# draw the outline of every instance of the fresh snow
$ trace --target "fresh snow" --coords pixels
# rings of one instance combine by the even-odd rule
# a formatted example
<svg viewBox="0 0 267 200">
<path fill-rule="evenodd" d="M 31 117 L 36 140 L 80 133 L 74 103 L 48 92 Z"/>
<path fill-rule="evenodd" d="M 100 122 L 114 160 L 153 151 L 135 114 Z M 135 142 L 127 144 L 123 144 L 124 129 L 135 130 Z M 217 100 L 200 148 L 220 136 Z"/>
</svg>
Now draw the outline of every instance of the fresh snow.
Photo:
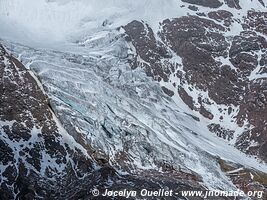
<svg viewBox="0 0 267 200">
<path fill-rule="evenodd" d="M 159 22 L 167 18 L 173 18 L 196 13 L 186 8 L 189 4 L 176 0 L 116 0 L 55 0 L 51 1 L 47 0 L 0 0 L 0 37 L 23 43 L 37 46 L 48 47 L 53 46 L 54 48 L 60 46 L 62 41 L 74 41 L 91 33 L 113 29 L 130 22 L 133 20 L 142 20 L 149 24 L 156 33 L 159 27 Z M 240 10 L 231 9 L 224 4 L 220 9 L 225 9 L 233 13 L 236 19 L 242 19 L 249 9 L 259 10 L 257 9 L 267 10 L 256 0 L 243 0 L 240 2 L 242 9 Z M 240 32 L 241 28 L 240 24 L 236 22 L 233 26 L 237 27 L 230 29 Z M 207 12 L 212 9 L 199 6 L 199 12 Z M 183 7 L 180 5 L 186 5 Z"/>
</svg>

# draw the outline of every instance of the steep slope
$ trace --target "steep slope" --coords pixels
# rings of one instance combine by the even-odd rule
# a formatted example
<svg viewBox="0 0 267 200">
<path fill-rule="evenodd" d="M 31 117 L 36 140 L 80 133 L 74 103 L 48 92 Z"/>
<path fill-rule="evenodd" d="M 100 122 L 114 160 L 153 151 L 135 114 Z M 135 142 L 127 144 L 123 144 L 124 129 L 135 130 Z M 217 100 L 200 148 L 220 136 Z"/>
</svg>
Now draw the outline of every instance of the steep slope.
<svg viewBox="0 0 267 200">
<path fill-rule="evenodd" d="M 91 160 L 87 155 L 86 151 L 69 136 L 62 128 L 59 133 L 60 124 L 56 120 L 50 108 L 46 97 L 43 93 L 34 79 L 19 61 L 7 53 L 1 45 L 0 58 L 0 74 L 1 80 L 0 85 L 1 97 L 0 101 L 1 139 L 1 199 L 24 198 L 30 199 L 36 196 L 49 196 L 53 197 L 57 192 L 54 187 L 58 187 L 62 179 L 77 181 L 82 174 L 86 174 L 93 170 L 94 166 Z M 74 174 L 68 177 L 67 179 L 65 174 Z M 66 188 L 69 183 L 65 183 Z"/>
<path fill-rule="evenodd" d="M 82 145 L 76 142 L 69 133 L 77 136 L 75 130 L 69 129 L 67 133 L 55 116 L 42 87 L 38 81 L 37 77 L 29 71 L 16 59 L 11 55 L 1 46 L 0 53 L 0 92 L 1 96 L 0 103 L 0 123 L 1 127 L 0 132 L 0 174 L 0 198 L 4 200 L 9 199 L 92 199 L 96 198 L 92 194 L 92 189 L 97 188 L 102 192 L 106 189 L 121 190 L 125 189 L 132 190 L 138 190 L 140 187 L 149 190 L 158 190 L 163 186 L 170 188 L 193 190 L 193 189 L 204 190 L 201 184 L 201 178 L 192 172 L 174 169 L 166 165 L 159 171 L 151 169 L 136 171 L 129 174 L 121 171 L 127 170 L 123 164 L 117 169 L 111 166 L 99 156 L 99 152 L 93 152 L 93 149 L 87 144 L 76 138 Z M 175 195 L 169 199 L 176 199 L 178 195 Z M 102 199 L 111 199 L 108 197 L 99 197 Z M 121 161 L 126 162 L 123 158 Z"/>
<path fill-rule="evenodd" d="M 16 151 L 10 142 L 22 136 L 29 140 L 33 125 L 25 128 L 18 124 L 24 121 L 36 126 L 41 135 L 36 140 L 46 141 L 47 133 L 52 139 L 47 146 L 41 148 L 54 158 L 49 149 L 61 149 L 61 158 L 65 163 L 85 160 L 88 166 L 80 172 L 84 177 L 76 181 L 76 176 L 71 176 L 81 169 L 61 167 L 59 180 L 65 172 L 73 170 L 64 177 L 81 189 L 85 198 L 91 198 L 90 189 L 94 186 L 101 188 L 128 188 L 132 189 L 141 187 L 162 188 L 163 185 L 170 189 L 206 189 L 235 190 L 240 189 L 244 191 L 253 190 L 266 191 L 266 151 L 267 140 L 266 125 L 267 116 L 266 87 L 266 8 L 263 1 L 255 1 L 218 0 L 214 1 L 206 0 L 156 1 L 104 1 L 100 3 L 93 1 L 89 4 L 84 1 L 53 1 L 31 4 L 39 10 L 33 20 L 34 10 L 29 10 L 26 16 L 20 18 L 25 9 L 20 6 L 23 1 L 14 0 L 9 3 L 3 0 L 0 4 L 0 20 L 3 24 L 1 36 L 12 41 L 1 40 L 12 56 L 3 51 L 2 71 L 9 67 L 8 60 L 13 60 L 9 74 L 1 76 L 11 90 L 32 96 L 31 101 L 15 101 L 12 105 L 9 100 L 2 105 L 3 113 L 2 138 L 6 133 L 5 147 L 11 146 L 12 151 Z M 8 82 L 5 77 L 19 76 L 16 71 L 18 64 L 27 75 Z M 72 151 L 58 138 L 71 138 Z M 13 93 L 3 91 L 3 98 L 16 99 Z M 36 162 L 47 164 L 45 157 L 40 158 L 37 147 Z M 11 107 L 19 114 L 20 118 L 15 118 L 7 107 Z M 33 120 L 25 117 L 27 111 L 32 112 Z M 31 77 L 37 75 L 41 82 L 37 84 Z M 19 22 L 15 29 L 10 24 L 11 20 Z M 27 82 L 37 88 L 28 90 Z M 16 35 L 19 42 L 29 46 L 13 42 Z M 11 88 L 14 81 L 19 87 Z M 10 124 L 11 119 L 16 121 L 16 125 Z M 95 165 L 105 172 L 95 170 Z M 57 117 L 66 131 L 60 126 Z M 26 37 L 19 35 L 23 31 Z M 36 175 L 43 175 L 37 170 Z M 47 94 L 49 102 L 43 93 Z M 59 142 L 54 146 L 54 140 Z M 89 183 L 85 189 L 85 182 Z M 14 57 L 21 61 L 22 65 Z"/>
<path fill-rule="evenodd" d="M 132 61 L 132 68 L 139 66 L 144 68 L 148 76 L 152 76 L 155 80 L 161 83 L 165 93 L 172 97 L 176 100 L 178 95 L 187 104 L 189 108 L 207 118 L 208 126 L 211 132 L 235 144 L 238 148 L 247 153 L 258 156 L 266 161 L 266 118 L 266 91 L 265 91 L 267 76 L 264 70 L 266 67 L 265 60 L 267 43 L 264 34 L 266 35 L 264 28 L 265 21 L 260 19 L 266 18 L 265 13 L 250 11 L 243 22 L 243 26 L 244 30 L 238 35 L 232 35 L 231 30 L 231 25 L 235 19 L 230 12 L 221 10 L 209 12 L 208 15 L 211 19 L 195 16 L 191 16 L 168 20 L 164 20 L 161 24 L 161 31 L 154 33 L 152 29 L 145 23 L 134 21 L 125 26 L 124 28 L 135 49 L 135 57 Z M 255 23 L 251 16 L 258 18 L 256 27 L 245 25 Z M 223 25 L 215 23 L 213 19 L 229 23 Z M 157 39 L 153 34 L 158 34 Z M 201 117 L 197 113 L 196 116 Z"/>
</svg>

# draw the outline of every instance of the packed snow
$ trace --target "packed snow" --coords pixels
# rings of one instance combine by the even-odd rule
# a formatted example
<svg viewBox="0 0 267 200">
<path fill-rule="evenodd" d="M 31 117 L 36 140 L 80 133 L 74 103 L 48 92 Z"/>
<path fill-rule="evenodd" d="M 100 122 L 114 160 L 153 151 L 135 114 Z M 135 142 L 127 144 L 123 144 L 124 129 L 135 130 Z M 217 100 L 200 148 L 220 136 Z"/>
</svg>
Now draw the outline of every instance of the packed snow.
<svg viewBox="0 0 267 200">
<path fill-rule="evenodd" d="M 158 23 L 167 18 L 172 18 L 195 13 L 187 8 L 188 3 L 182 3 L 181 0 L 130 0 L 67 0 L 0 0 L 0 37 L 23 43 L 45 47 L 52 46 L 57 46 L 58 42 L 67 41 L 74 41 L 78 38 L 100 30 L 114 29 L 133 20 L 142 20 L 149 24 L 155 30 L 159 28 Z M 233 13 L 236 18 L 242 18 L 249 9 L 266 9 L 256 0 L 244 0 L 240 2 L 242 10 L 231 9 L 224 4 L 220 9 L 226 9 Z M 211 9 L 199 6 L 199 12 L 206 12 Z M 235 23 L 235 31 L 240 30 L 238 23 Z M 184 7 L 180 5 L 185 5 Z"/>
</svg>

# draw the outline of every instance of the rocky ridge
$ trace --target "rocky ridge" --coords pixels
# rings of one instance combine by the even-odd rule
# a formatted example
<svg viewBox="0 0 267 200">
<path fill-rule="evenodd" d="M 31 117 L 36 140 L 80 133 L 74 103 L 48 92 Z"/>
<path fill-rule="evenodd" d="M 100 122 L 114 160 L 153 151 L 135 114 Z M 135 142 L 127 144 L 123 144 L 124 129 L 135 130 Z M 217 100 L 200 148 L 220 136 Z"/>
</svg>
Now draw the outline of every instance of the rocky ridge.
<svg viewBox="0 0 267 200">
<path fill-rule="evenodd" d="M 24 65 L 11 55 L 1 45 L 0 58 L 0 64 L 1 80 L 0 84 L 1 94 L 1 130 L 0 128 L 1 137 L 0 144 L 1 166 L 0 170 L 1 178 L 0 198 L 4 200 L 7 199 L 99 199 L 91 194 L 92 189 L 97 188 L 102 192 L 106 189 L 120 190 L 124 189 L 137 190 L 141 187 L 152 190 L 160 189 L 163 184 L 165 188 L 186 189 L 190 190 L 194 189 L 205 190 L 200 184 L 201 178 L 195 174 L 188 172 L 174 169 L 166 165 L 161 164 L 163 167 L 161 172 L 154 170 L 144 170 L 126 175 L 120 175 L 116 168 L 112 167 L 104 160 L 97 156 L 98 152 L 93 152 L 91 147 L 87 145 L 84 147 L 74 140 L 66 131 L 57 119 L 46 95 L 36 76 L 26 69 Z M 125 162 L 125 159 L 121 156 L 122 161 Z M 100 199 L 110 199 L 103 197 Z M 174 196 L 173 199 L 178 198 Z"/>
<path fill-rule="evenodd" d="M 186 16 L 170 20 L 169 18 L 160 23 L 160 27 L 158 32 L 154 33 L 147 23 L 134 21 L 123 27 L 126 33 L 126 39 L 133 44 L 135 53 L 134 57 L 131 61 L 133 68 L 140 67 L 144 69 L 147 75 L 153 77 L 154 80 L 162 83 L 162 88 L 165 93 L 171 97 L 177 92 L 181 99 L 193 110 L 210 120 L 208 126 L 211 132 L 227 140 L 234 142 L 237 148 L 249 154 L 258 156 L 266 162 L 266 93 L 265 89 L 266 75 L 265 71 L 266 65 L 265 61 L 267 44 L 266 41 L 266 12 L 248 11 L 247 15 L 238 23 L 231 12 L 224 10 L 216 10 L 200 16 Z M 211 5 L 208 1 L 186 1 L 190 3 L 204 6 Z M 242 28 L 238 34 L 233 33 L 237 23 L 241 24 Z M 235 9 L 241 9 L 240 5 L 236 1 Z M 178 55 L 181 62 L 174 61 Z M 242 127 L 241 133 L 237 130 Z M 234 124 L 229 127 L 229 124 Z"/>
<path fill-rule="evenodd" d="M 183 0 L 181 6 L 191 10 L 189 15 L 160 21 L 158 31 L 144 21 L 135 20 L 117 29 L 96 33 L 75 42 L 83 51 L 72 53 L 36 49 L 17 44 L 1 41 L 8 50 L 1 47 L 1 113 L 1 181 L 1 198 L 6 199 L 14 197 L 21 199 L 41 198 L 74 199 L 92 199 L 91 188 L 136 189 L 142 187 L 154 189 L 165 187 L 178 190 L 230 189 L 255 190 L 266 190 L 264 167 L 266 160 L 266 56 L 266 12 L 251 10 L 240 18 L 230 9 L 243 10 L 242 1 L 195 1 Z M 252 162 L 236 150 L 226 151 L 232 146 L 263 161 L 261 166 Z M 259 1 L 260 5 L 264 6 L 264 1 Z"/>
</svg>

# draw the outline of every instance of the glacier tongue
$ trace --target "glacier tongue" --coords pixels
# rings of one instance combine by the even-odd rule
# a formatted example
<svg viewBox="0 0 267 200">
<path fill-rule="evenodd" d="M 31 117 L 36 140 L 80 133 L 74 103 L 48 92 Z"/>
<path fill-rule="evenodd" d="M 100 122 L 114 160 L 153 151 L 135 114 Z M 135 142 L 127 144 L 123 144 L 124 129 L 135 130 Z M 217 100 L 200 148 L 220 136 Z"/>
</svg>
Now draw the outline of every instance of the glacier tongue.
<svg viewBox="0 0 267 200">
<path fill-rule="evenodd" d="M 176 96 L 172 98 L 163 93 L 161 86 L 172 87 L 172 83 L 162 81 L 158 83 L 146 75 L 145 70 L 138 68 L 133 70 L 129 63 L 132 57 L 137 55 L 134 46 L 125 37 L 123 28 L 117 28 L 134 20 L 139 20 L 153 29 L 154 33 L 158 32 L 160 21 L 180 16 L 195 15 L 194 11 L 187 8 L 187 2 L 182 6 L 175 0 L 166 1 L 158 0 L 117 0 L 107 1 L 91 0 L 90 2 L 83 0 L 74 1 L 68 0 L 0 0 L 0 37 L 6 40 L 0 40 L 31 72 L 32 76 L 39 78 L 44 90 L 50 99 L 51 107 L 68 133 L 77 141 L 82 141 L 83 147 L 92 146 L 97 153 L 91 156 L 109 164 L 126 173 L 136 173 L 143 169 L 148 169 L 161 171 L 164 166 L 170 166 L 177 170 L 194 172 L 202 177 L 204 186 L 213 189 L 235 190 L 236 186 L 225 174 L 218 163 L 219 158 L 252 169 L 267 173 L 267 166 L 255 158 L 247 156 L 223 140 L 210 132 L 203 120 L 198 121 L 194 119 L 195 113 L 180 99 Z M 241 1 L 242 10 L 231 9 L 224 3 L 221 8 L 232 12 L 235 20 L 225 35 L 230 38 L 241 33 L 243 29 L 239 21 L 252 8 L 256 10 L 262 7 L 260 3 L 249 5 L 250 1 Z M 208 93 L 198 94 L 195 90 L 188 88 L 188 93 L 197 99 L 198 95 L 203 95 L 208 97 Z M 175 62 L 181 65 L 182 59 L 176 55 L 172 55 Z M 199 6 L 199 12 L 209 12 L 210 8 Z M 230 64 L 229 58 L 220 57 L 223 64 Z M 208 19 L 220 26 L 219 21 Z M 257 78 L 253 70 L 250 77 Z M 147 62 L 138 57 L 139 62 Z M 201 19 L 209 18 L 205 16 Z"/>
<path fill-rule="evenodd" d="M 235 189 L 235 187 L 222 172 L 217 163 L 217 157 L 252 168 L 267 172 L 267 167 L 256 160 L 247 156 L 217 137 L 209 133 L 208 129 L 200 122 L 195 121 L 170 98 L 163 94 L 159 84 L 155 82 L 141 70 L 132 70 L 127 61 L 130 48 L 122 36 L 120 31 L 101 32 L 93 34 L 78 42 L 72 53 L 44 50 L 38 50 L 16 44 L 5 43 L 8 48 L 21 57 L 22 62 L 38 75 L 50 99 L 51 105 L 64 126 L 74 138 L 82 137 L 85 141 L 106 156 L 110 164 L 117 166 L 121 161 L 119 155 L 126 151 L 128 155 L 128 164 L 131 169 L 160 169 L 159 163 L 167 163 L 173 165 L 176 169 L 191 170 L 202 176 L 205 185 L 211 188 Z"/>
</svg>

